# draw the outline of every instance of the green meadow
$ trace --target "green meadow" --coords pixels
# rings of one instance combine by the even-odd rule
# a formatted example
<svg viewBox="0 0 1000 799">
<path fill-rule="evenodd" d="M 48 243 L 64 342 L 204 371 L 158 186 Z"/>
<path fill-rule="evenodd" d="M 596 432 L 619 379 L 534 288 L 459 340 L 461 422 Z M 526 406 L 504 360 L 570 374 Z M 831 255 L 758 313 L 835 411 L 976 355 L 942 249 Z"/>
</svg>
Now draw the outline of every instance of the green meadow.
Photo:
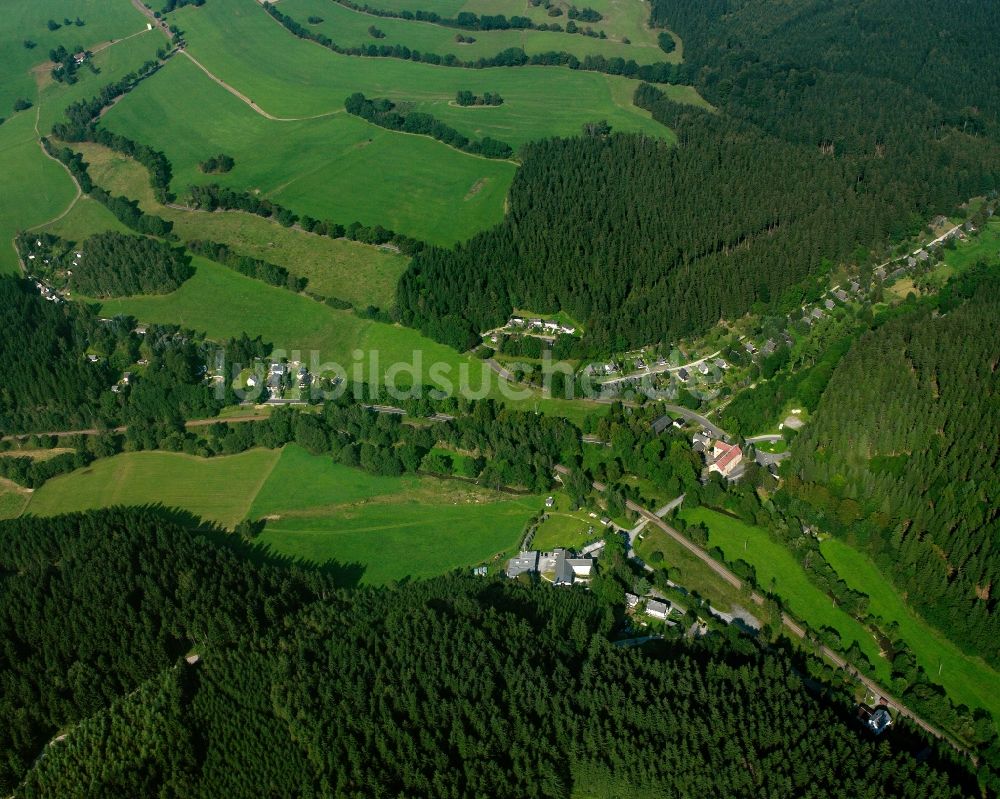
<svg viewBox="0 0 1000 799">
<path fill-rule="evenodd" d="M 106 127 L 163 150 L 174 165 L 174 187 L 181 196 L 191 184 L 215 183 L 260 192 L 300 213 L 348 224 L 354 221 L 383 226 L 447 246 L 501 220 L 504 196 L 515 169 L 514 164 L 467 155 L 427 137 L 396 133 L 371 125 L 342 111 L 343 100 L 349 92 L 338 92 L 329 105 L 342 110 L 332 117 L 280 123 L 264 118 L 215 83 L 185 57 L 177 56 L 159 73 L 142 84 L 104 116 Z M 236 160 L 236 167 L 228 174 L 207 176 L 198 169 L 199 162 L 222 151 Z"/>
<path fill-rule="evenodd" d="M 467 61 L 491 57 L 508 48 L 522 48 L 528 55 L 554 51 L 570 52 L 581 59 L 589 55 L 600 55 L 610 58 L 619 57 L 642 64 L 665 61 L 669 58 L 655 43 L 626 44 L 619 38 L 603 39 L 565 32 L 524 30 L 466 31 L 431 23 L 379 17 L 351 10 L 330 0 L 283 0 L 281 10 L 313 31 L 324 34 L 340 46 L 351 47 L 373 44 L 392 46 L 399 45 L 415 50 L 443 55 L 450 54 Z M 373 25 L 384 34 L 384 38 L 374 39 L 367 29 Z M 458 34 L 475 39 L 473 43 L 460 43 L 455 40 Z M 317 24 L 306 24 L 309 17 L 319 17 L 324 21 Z M 605 29 L 601 22 L 590 25 L 595 30 Z M 554 20 L 565 26 L 566 18 Z"/>
<path fill-rule="evenodd" d="M 112 39 L 119 39 L 145 28 L 145 18 L 126 0 L 20 0 L 5 3 L 0 18 L 0 116 L 8 116 L 16 98 L 35 100 L 39 85 L 49 81 L 50 68 L 33 69 L 48 61 L 49 51 L 61 45 L 69 49 L 80 46 L 94 50 Z M 66 17 L 74 20 L 78 17 L 84 21 L 84 26 L 62 25 Z M 49 31 L 46 24 L 52 18 L 62 26 L 57 31 Z M 23 46 L 26 39 L 37 45 L 30 49 Z M 85 71 L 81 69 L 81 82 Z"/>
<path fill-rule="evenodd" d="M 137 34 L 104 46 L 102 50 L 93 54 L 92 63 L 98 69 L 96 74 L 86 67 L 79 69 L 77 82 L 71 85 L 54 81 L 47 71 L 39 76 L 38 104 L 40 108 L 39 131 L 44 135 L 48 134 L 54 123 L 61 121 L 66 107 L 75 102 L 93 97 L 105 86 L 119 79 L 128 73 L 137 69 L 147 61 L 156 59 L 157 50 L 166 45 L 166 40 L 158 30 L 145 30 L 145 24 L 140 20 Z"/>
<path fill-rule="evenodd" d="M 719 547 L 728 561 L 743 560 L 755 567 L 758 583 L 764 589 L 780 596 L 791 613 L 815 629 L 828 627 L 837 631 L 845 648 L 855 641 L 874 666 L 879 679 L 888 678 L 888 668 L 873 637 L 862 624 L 834 605 L 831 599 L 812 583 L 790 551 L 770 538 L 766 531 L 721 513 L 702 507 L 682 510 L 680 515 L 690 524 L 703 522 L 709 530 L 709 547 Z"/>
<path fill-rule="evenodd" d="M 26 512 L 36 515 L 45 516 L 117 505 L 139 505 L 159 503 L 172 508 L 179 508 L 230 528 L 246 516 L 253 498 L 279 458 L 279 451 L 254 450 L 238 455 L 205 459 L 175 453 L 159 452 L 127 453 L 93 462 L 89 467 L 52 479 L 32 495 Z"/>
<path fill-rule="evenodd" d="M 42 231 L 54 234 L 71 241 L 78 242 L 93 234 L 108 231 L 114 231 L 126 233 L 132 232 L 101 204 L 87 196 L 81 196 L 66 215 L 56 221 L 39 228 Z"/>
<path fill-rule="evenodd" d="M 568 18 L 566 13 L 572 3 L 564 1 L 552 3 L 563 11 L 562 16 L 550 17 L 544 7 L 532 7 L 522 0 L 436 0 L 431 4 L 424 0 L 369 0 L 368 4 L 374 7 L 402 11 L 433 10 L 445 17 L 455 17 L 461 10 L 482 15 L 504 14 L 509 17 L 516 15 L 530 17 L 535 23 L 547 23 L 556 22 L 565 27 Z M 628 38 L 635 45 L 657 46 L 657 31 L 652 31 L 648 26 L 648 6 L 641 0 L 589 0 L 585 3 L 574 3 L 579 7 L 589 7 L 601 12 L 603 19 L 599 22 L 589 24 L 596 30 L 602 30 L 611 38 L 617 40 Z M 658 60 L 674 62 L 681 60 L 682 51 L 679 46 L 672 54 L 660 53 Z"/>
<path fill-rule="evenodd" d="M 954 702 L 988 709 L 996 720 L 1000 721 L 1000 696 L 997 691 L 1000 675 L 979 658 L 974 658 L 964 654 L 953 644 L 910 610 L 888 580 L 867 556 L 838 539 L 828 538 L 821 543 L 822 554 L 842 579 L 852 588 L 868 595 L 870 599 L 870 612 L 888 622 L 895 622 L 898 626 L 899 637 L 905 640 L 919 663 L 931 679 L 944 687 Z"/>
<path fill-rule="evenodd" d="M 197 212 L 161 205 L 154 199 L 146 169 L 133 160 L 95 144 L 82 143 L 74 145 L 88 163 L 91 176 L 97 184 L 116 194 L 139 200 L 142 209 L 170 220 L 174 223 L 174 232 L 183 240 L 207 240 L 225 243 L 238 252 L 286 267 L 291 273 L 308 278 L 307 291 L 326 297 L 335 297 L 349 301 L 359 307 L 370 305 L 387 308 L 394 304 L 397 283 L 408 262 L 406 257 L 365 244 L 309 234 L 299 229 L 287 228 L 272 220 L 241 212 Z M 60 223 L 51 230 L 65 236 Z"/>
<path fill-rule="evenodd" d="M 18 487 L 17 485 L 5 480 L 0 480 L 0 519 L 5 519 L 16 518 L 22 513 L 29 500 L 30 496 L 28 492 Z"/>
<path fill-rule="evenodd" d="M 286 448 L 252 506 L 251 517 L 268 519 L 264 531 L 257 540 L 279 554 L 316 563 L 332 561 L 361 564 L 364 568 L 362 583 L 378 584 L 397 579 L 427 577 L 486 561 L 515 548 L 526 520 L 543 505 L 541 496 L 513 497 L 460 482 L 426 477 L 380 477 L 332 463 L 329 458 L 310 455 L 292 444 Z"/>
<path fill-rule="evenodd" d="M 198 8 L 188 7 L 172 15 L 188 37 L 190 53 L 223 80 L 230 83 L 276 117 L 299 117 L 342 110 L 344 98 L 357 90 L 371 96 L 413 102 L 418 109 L 427 110 L 468 135 L 489 135 L 514 145 L 554 135 L 575 135 L 583 123 L 605 117 L 616 130 L 637 130 L 666 138 L 668 131 L 630 103 L 636 82 L 620 77 L 553 67 L 528 67 L 473 70 L 430 65 L 390 58 L 364 58 L 338 55 L 317 44 L 294 37 L 252 0 L 218 0 Z M 505 105 L 488 111 L 449 106 L 458 90 L 478 87 L 502 93 Z M 269 68 L 260 68 L 263 59 Z"/>
<path fill-rule="evenodd" d="M 17 231 L 43 223 L 57 216 L 70 205 L 76 193 L 74 183 L 61 165 L 44 154 L 36 137 L 34 127 L 35 109 L 16 115 L 0 126 L 0 273 L 17 273 L 18 262 L 12 241 Z"/>
<path fill-rule="evenodd" d="M 380 375 L 394 363 L 413 361 L 416 352 L 426 372 L 433 363 L 440 363 L 450 369 L 453 379 L 461 369 L 473 375 L 473 387 L 481 385 L 480 377 L 488 368 L 484 364 L 428 339 L 409 328 L 362 319 L 348 311 L 334 310 L 319 302 L 243 276 L 230 269 L 202 258 L 194 257 L 195 274 L 173 293 L 154 296 L 140 296 L 106 301 L 101 304 L 103 315 L 128 314 L 144 322 L 176 324 L 206 333 L 210 339 L 222 340 L 242 334 L 260 335 L 277 348 L 289 352 L 299 350 L 307 359 L 314 350 L 322 363 L 336 362 L 345 368 L 351 378 L 356 364 L 361 376 Z"/>
<path fill-rule="evenodd" d="M 259 519 L 284 513 L 329 509 L 343 504 L 361 502 L 414 489 L 422 480 L 415 476 L 389 477 L 373 475 L 362 470 L 335 463 L 330 457 L 314 456 L 296 444 L 288 444 L 282 451 L 281 456 L 255 498 L 248 514 L 249 518 Z"/>
<path fill-rule="evenodd" d="M 547 517 L 537 528 L 532 545 L 533 549 L 548 551 L 558 547 L 577 548 L 598 537 L 604 531 L 598 519 L 590 517 L 587 510 L 572 510 L 568 494 L 557 492 L 552 495 L 555 502 L 554 507 L 545 509 Z M 595 532 L 589 532 L 592 527 Z"/>
</svg>

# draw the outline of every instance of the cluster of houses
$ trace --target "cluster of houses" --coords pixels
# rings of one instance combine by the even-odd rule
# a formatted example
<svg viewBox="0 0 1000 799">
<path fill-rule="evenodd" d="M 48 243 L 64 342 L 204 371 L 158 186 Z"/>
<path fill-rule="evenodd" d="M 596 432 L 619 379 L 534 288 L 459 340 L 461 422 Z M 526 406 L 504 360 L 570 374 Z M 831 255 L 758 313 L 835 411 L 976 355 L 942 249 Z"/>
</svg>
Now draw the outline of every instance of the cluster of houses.
<svg viewBox="0 0 1000 799">
<path fill-rule="evenodd" d="M 57 291 L 39 279 L 35 279 L 34 283 L 40 294 L 45 300 L 57 303 L 62 302 L 63 298 Z"/>
<path fill-rule="evenodd" d="M 589 556 L 578 556 L 566 549 L 560 548 L 549 552 L 540 552 L 536 550 L 523 551 L 508 561 L 506 572 L 507 577 L 514 578 L 524 574 L 532 575 L 536 574 L 558 586 L 570 586 L 579 581 L 589 581 L 595 560 Z"/>
<path fill-rule="evenodd" d="M 510 318 L 506 326 L 507 328 L 534 331 L 554 335 L 562 334 L 567 335 L 573 335 L 576 331 L 575 327 L 563 324 L 554 320 L 544 320 L 540 318 L 527 319 L 515 316 Z"/>
<path fill-rule="evenodd" d="M 273 362 L 268 365 L 267 377 L 262 379 L 255 374 L 251 374 L 246 381 L 246 387 L 252 389 L 263 387 L 268 391 L 268 401 L 280 401 L 284 396 L 286 389 L 295 386 L 301 391 L 308 389 L 313 379 L 306 366 L 297 361 L 290 364 L 282 362 Z"/>
</svg>

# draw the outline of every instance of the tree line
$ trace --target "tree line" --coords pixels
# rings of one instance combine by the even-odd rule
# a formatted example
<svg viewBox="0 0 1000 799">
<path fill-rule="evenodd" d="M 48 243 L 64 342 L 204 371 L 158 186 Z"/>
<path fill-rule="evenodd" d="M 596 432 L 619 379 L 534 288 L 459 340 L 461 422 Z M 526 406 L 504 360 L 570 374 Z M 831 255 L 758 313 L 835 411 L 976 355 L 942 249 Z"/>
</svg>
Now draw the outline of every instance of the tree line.
<svg viewBox="0 0 1000 799">
<path fill-rule="evenodd" d="M 364 94 L 357 92 L 345 99 L 345 108 L 348 113 L 362 118 L 371 123 L 390 130 L 429 136 L 461 151 L 489 158 L 508 159 L 513 155 L 513 149 L 507 144 L 487 136 L 478 141 L 471 140 L 463 134 L 429 114 L 412 110 L 407 104 L 397 104 L 385 98 L 367 99 Z"/>
<path fill-rule="evenodd" d="M 246 191 L 239 191 L 213 184 L 189 187 L 188 204 L 194 208 L 208 211 L 221 210 L 240 210 L 266 218 L 273 218 L 285 227 L 297 225 L 305 231 L 334 238 L 342 238 L 374 245 L 391 244 L 399 248 L 402 253 L 410 254 L 425 246 L 420 241 L 377 225 L 367 226 L 356 221 L 346 226 L 332 221 L 318 220 L 309 216 L 299 216 L 286 207 Z"/>
<path fill-rule="evenodd" d="M 660 83 L 677 82 L 684 74 L 682 67 L 664 62 L 640 65 L 635 60 L 618 57 L 608 58 L 599 54 L 587 55 L 582 59 L 566 51 L 550 51 L 529 55 L 520 47 L 507 48 L 491 57 L 481 57 L 473 61 L 464 61 L 452 53 L 443 55 L 416 50 L 403 45 L 388 45 L 366 44 L 355 47 L 340 46 L 323 33 L 314 31 L 280 11 L 273 4 L 264 3 L 265 10 L 297 37 L 313 41 L 341 55 L 403 59 L 442 66 L 471 69 L 526 66 L 564 66 L 569 68 L 629 77 Z"/>
<path fill-rule="evenodd" d="M 211 241 L 191 240 L 185 243 L 186 249 L 196 255 L 200 255 L 222 264 L 248 277 L 262 281 L 272 285 L 288 289 L 297 293 L 304 291 L 309 282 L 307 278 L 293 275 L 284 267 L 266 261 L 238 254 L 225 244 Z"/>
<path fill-rule="evenodd" d="M 81 190 L 103 205 L 123 224 L 139 233 L 165 238 L 172 238 L 172 222 L 156 215 L 146 213 L 139 208 L 138 201 L 120 195 L 115 196 L 93 182 L 88 171 L 88 165 L 83 156 L 67 147 L 56 147 L 48 137 L 42 137 L 41 142 L 47 153 L 64 164 L 80 186 Z"/>
</svg>

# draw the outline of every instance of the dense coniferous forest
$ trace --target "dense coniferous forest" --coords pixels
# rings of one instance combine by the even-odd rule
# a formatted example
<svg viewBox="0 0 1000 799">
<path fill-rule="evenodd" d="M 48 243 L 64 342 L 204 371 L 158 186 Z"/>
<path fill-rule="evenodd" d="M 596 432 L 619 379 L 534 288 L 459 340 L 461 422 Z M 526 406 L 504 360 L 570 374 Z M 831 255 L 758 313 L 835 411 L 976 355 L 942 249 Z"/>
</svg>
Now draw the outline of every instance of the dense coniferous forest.
<svg viewBox="0 0 1000 799">
<path fill-rule="evenodd" d="M 591 350 L 606 351 L 698 333 L 723 317 L 737 317 L 758 304 L 789 311 L 802 300 L 797 284 L 822 267 L 825 258 L 848 257 L 874 230 L 882 242 L 907 231 L 897 223 L 910 215 L 902 194 L 893 190 L 904 176 L 898 172 L 872 177 L 883 185 L 859 192 L 851 166 L 765 134 L 756 127 L 668 101 L 648 85 L 637 92 L 637 101 L 679 134 L 679 147 L 635 135 L 590 136 L 528 144 L 509 194 L 509 213 L 500 225 L 451 250 L 428 248 L 416 256 L 400 284 L 397 301 L 403 321 L 463 351 L 477 341 L 477 333 L 503 323 L 515 306 L 551 313 L 562 308 L 585 325 Z M 909 172 L 923 195 L 936 195 L 923 212 L 982 188 L 982 165 L 959 153 L 947 164 L 935 160 Z"/>
<path fill-rule="evenodd" d="M 787 488 L 826 530 L 845 535 L 870 553 L 919 611 L 966 650 L 1000 663 L 1000 616 L 996 587 L 1000 578 L 1000 489 L 997 432 L 1000 427 L 1000 381 L 997 370 L 1000 344 L 1000 276 L 980 268 L 949 285 L 936 304 L 925 306 L 862 337 L 839 363 L 822 398 L 815 417 L 793 444 L 795 475 Z"/>
<path fill-rule="evenodd" d="M 731 633 L 698 641 L 669 641 L 648 653 L 612 647 L 605 638 L 615 619 L 600 597 L 623 593 L 612 571 L 598 578 L 607 584 L 592 593 L 454 576 L 388 589 L 337 590 L 332 573 L 349 582 L 350 567 L 308 572 L 273 563 L 232 536 L 190 532 L 154 509 L 114 510 L 50 519 L 0 523 L 0 615 L 4 717 L 0 787 L 27 797 L 100 795 L 259 796 L 263 785 L 274 795 L 566 797 L 583 793 L 608 797 L 678 795 L 971 797 L 972 788 L 954 780 L 937 754 L 921 765 L 894 740 L 877 745 L 859 730 L 844 699 L 811 693 L 789 657 Z M 60 730 L 67 735 L 35 758 Z"/>
<path fill-rule="evenodd" d="M 149 326 L 144 335 L 135 332 L 135 320 L 124 318 L 101 321 L 89 307 L 72 303 L 48 303 L 29 282 L 8 277 L 0 280 L 0 317 L 4 334 L 0 339 L 0 367 L 5 377 L 0 389 L 0 429 L 5 433 L 93 428 L 95 424 L 142 424 L 154 421 L 175 423 L 187 418 L 213 415 L 222 406 L 204 380 L 205 363 L 211 348 L 202 340 L 175 327 Z M 117 394 L 110 390 L 130 368 L 137 373 Z M 147 361 L 140 371 L 136 365 L 141 360 Z"/>
<path fill-rule="evenodd" d="M 183 251 L 156 240 L 140 236 L 131 236 L 116 232 L 106 232 L 91 236 L 80 245 L 81 258 L 73 268 L 69 285 L 84 295 L 97 298 L 116 297 L 143 294 L 164 294 L 175 290 L 194 273 L 189 258 Z"/>
<path fill-rule="evenodd" d="M 756 308 L 789 311 L 802 299 L 798 283 L 830 261 L 846 260 L 861 248 L 882 248 L 921 229 L 929 217 L 1000 184 L 996 76 L 979 76 L 993 45 L 996 9 L 961 3 L 967 15 L 932 2 L 912 20 L 909 8 L 879 3 L 877 34 L 867 32 L 865 13 L 850 19 L 845 7 L 827 13 L 821 3 L 787 6 L 758 0 L 708 3 L 662 0 L 653 6 L 652 21 L 678 31 L 684 40 L 687 77 L 720 109 L 716 114 L 674 104 L 652 86 L 640 86 L 634 101 L 676 132 L 680 141 L 674 150 L 628 137 L 545 142 L 529 146 L 510 193 L 510 213 L 502 223 L 453 251 L 430 248 L 417 257 L 399 287 L 402 320 L 462 350 L 516 306 L 549 313 L 563 308 L 586 325 L 591 349 L 604 352 L 700 332 L 715 322 Z M 884 40 L 901 36 L 900 29 L 914 32 L 899 65 L 890 67 L 896 52 Z M 849 30 L 842 52 L 836 31 Z M 766 26 L 789 15 L 794 22 Z"/>
</svg>

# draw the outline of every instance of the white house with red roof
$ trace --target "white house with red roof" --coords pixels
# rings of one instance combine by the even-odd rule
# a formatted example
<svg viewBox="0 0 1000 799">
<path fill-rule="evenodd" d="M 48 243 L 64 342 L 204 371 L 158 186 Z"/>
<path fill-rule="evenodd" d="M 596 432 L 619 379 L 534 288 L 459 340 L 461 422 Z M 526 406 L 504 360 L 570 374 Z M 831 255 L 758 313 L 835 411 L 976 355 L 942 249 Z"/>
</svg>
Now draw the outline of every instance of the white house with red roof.
<svg viewBox="0 0 1000 799">
<path fill-rule="evenodd" d="M 716 440 L 712 447 L 712 459 L 709 465 L 709 471 L 718 473 L 724 477 L 729 478 L 742 461 L 743 455 L 741 448 L 736 445 L 730 445 L 721 440 Z"/>
</svg>

